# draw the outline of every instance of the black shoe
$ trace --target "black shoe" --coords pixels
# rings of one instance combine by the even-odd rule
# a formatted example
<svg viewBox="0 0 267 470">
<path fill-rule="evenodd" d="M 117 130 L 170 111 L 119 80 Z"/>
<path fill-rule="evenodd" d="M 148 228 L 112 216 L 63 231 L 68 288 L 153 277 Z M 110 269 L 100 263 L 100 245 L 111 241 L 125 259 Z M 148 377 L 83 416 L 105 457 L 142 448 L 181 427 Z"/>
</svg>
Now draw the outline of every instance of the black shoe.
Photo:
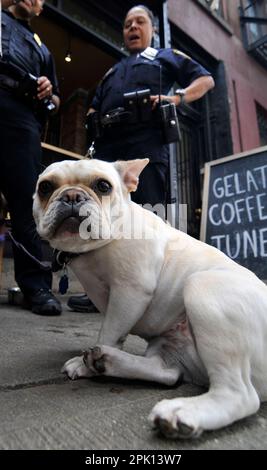
<svg viewBox="0 0 267 470">
<path fill-rule="evenodd" d="M 68 307 L 73 310 L 79 312 L 94 313 L 98 313 L 99 311 L 85 293 L 81 295 L 73 296 L 72 295 L 69 299 L 67 303 Z"/>
<path fill-rule="evenodd" d="M 30 309 L 34 313 L 45 316 L 56 316 L 61 314 L 62 308 L 60 303 L 52 293 L 49 289 L 40 289 L 31 295 L 28 294 L 24 295 L 24 307 Z"/>
</svg>

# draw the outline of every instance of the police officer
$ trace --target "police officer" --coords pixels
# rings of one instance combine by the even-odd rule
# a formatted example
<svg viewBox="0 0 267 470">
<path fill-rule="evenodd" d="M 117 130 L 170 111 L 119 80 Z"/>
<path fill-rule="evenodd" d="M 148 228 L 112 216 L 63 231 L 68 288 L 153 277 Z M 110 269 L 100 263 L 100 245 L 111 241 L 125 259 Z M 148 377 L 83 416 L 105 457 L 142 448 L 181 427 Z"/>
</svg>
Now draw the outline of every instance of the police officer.
<svg viewBox="0 0 267 470">
<path fill-rule="evenodd" d="M 168 147 L 162 137 L 161 125 L 158 118 L 158 105 L 162 102 L 174 103 L 176 107 L 183 103 L 189 103 L 200 98 L 215 85 L 209 72 L 199 64 L 181 52 L 173 49 L 155 49 L 150 47 L 154 31 L 154 21 L 153 14 L 146 6 L 139 5 L 129 9 L 124 22 L 123 32 L 125 48 L 129 51 L 129 56 L 123 59 L 106 73 L 97 89 L 88 114 L 97 112 L 103 117 L 112 115 L 113 109 L 123 108 L 125 103 L 123 94 L 150 88 L 152 110 L 151 119 L 147 122 L 139 122 L 138 115 L 135 123 L 133 119 L 122 121 L 125 115 L 121 112 L 121 122 L 108 125 L 102 129 L 102 136 L 95 140 L 95 158 L 110 161 L 149 157 L 150 162 L 141 174 L 138 189 L 132 196 L 133 201 L 140 204 L 165 204 L 168 170 Z M 68 305 L 76 310 L 86 306 L 87 297 L 70 297 Z M 171 96 L 167 95 L 176 81 L 182 87 Z"/>
<path fill-rule="evenodd" d="M 50 270 L 45 270 L 39 262 L 42 258 L 41 243 L 36 231 L 32 215 L 32 198 L 40 169 L 41 153 L 41 144 L 40 135 L 46 114 L 52 109 L 57 109 L 59 105 L 58 86 L 53 59 L 49 51 L 30 27 L 30 20 L 40 14 L 45 0 L 2 0 L 2 54 L 0 61 L 0 188 L 7 201 L 12 223 L 12 231 L 15 241 L 14 250 L 15 278 L 24 295 L 25 301 L 25 306 L 37 314 L 44 315 L 59 315 L 61 311 L 61 305 L 51 292 L 52 275 Z"/>
</svg>

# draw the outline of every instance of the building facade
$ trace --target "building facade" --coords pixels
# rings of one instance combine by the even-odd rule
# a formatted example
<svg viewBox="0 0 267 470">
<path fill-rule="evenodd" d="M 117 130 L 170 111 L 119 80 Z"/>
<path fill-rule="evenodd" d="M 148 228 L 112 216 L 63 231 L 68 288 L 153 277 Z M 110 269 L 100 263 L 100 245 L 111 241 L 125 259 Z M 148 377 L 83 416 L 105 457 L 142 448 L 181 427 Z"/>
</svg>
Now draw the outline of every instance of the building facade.
<svg viewBox="0 0 267 470">
<path fill-rule="evenodd" d="M 188 232 L 198 238 L 199 232 L 203 167 L 205 162 L 262 146 L 267 144 L 267 0 L 146 0 L 142 2 L 152 9 L 158 21 L 158 32 L 155 45 L 177 48 L 194 58 L 208 69 L 214 77 L 216 86 L 208 95 L 192 105 L 178 110 L 182 135 L 181 144 L 171 146 L 171 187 L 176 203 L 188 204 Z M 58 148 L 81 154 L 86 152 L 86 136 L 84 126 L 85 114 L 98 82 L 108 69 L 124 55 L 121 30 L 124 17 L 128 9 L 139 2 L 124 0 L 112 0 L 100 2 L 95 0 L 47 0 L 43 14 L 34 26 L 54 55 L 61 89 L 62 105 L 59 114 L 51 120 L 43 138 L 44 142 Z M 53 148 L 44 152 L 56 160 L 61 152 Z M 66 56 L 72 58 L 71 62 L 64 61 Z"/>
</svg>

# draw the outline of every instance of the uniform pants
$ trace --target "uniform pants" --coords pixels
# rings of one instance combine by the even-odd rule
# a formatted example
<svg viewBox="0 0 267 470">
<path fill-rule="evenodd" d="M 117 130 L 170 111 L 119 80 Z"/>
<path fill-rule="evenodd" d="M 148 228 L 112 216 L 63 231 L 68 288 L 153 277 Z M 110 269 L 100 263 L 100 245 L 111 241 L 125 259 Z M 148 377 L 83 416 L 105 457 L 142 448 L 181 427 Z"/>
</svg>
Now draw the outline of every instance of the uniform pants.
<svg viewBox="0 0 267 470">
<path fill-rule="evenodd" d="M 40 260 L 42 259 L 41 241 L 37 233 L 32 214 L 32 198 L 40 169 L 41 154 L 40 135 L 37 124 L 35 128 L 23 129 L 16 127 L 10 127 L 0 123 L 0 189 L 6 198 L 11 218 L 12 228 L 12 232 L 16 240 L 22 244 L 33 256 Z M 46 271 L 42 269 L 29 257 L 19 249 L 13 246 L 15 270 L 15 278 L 19 286 L 24 293 L 30 294 L 41 288 L 51 288 L 52 276 L 51 271 Z"/>
<path fill-rule="evenodd" d="M 149 204 L 152 206 L 159 204 L 165 205 L 166 200 L 167 182 L 167 178 L 168 168 L 165 163 L 157 162 L 152 162 L 147 165 L 142 172 L 139 178 L 139 184 L 136 192 L 131 193 L 131 199 L 138 204 Z"/>
<path fill-rule="evenodd" d="M 136 192 L 131 193 L 131 199 L 138 204 L 149 204 L 153 206 L 157 204 L 165 205 L 168 188 L 168 146 L 156 145 L 153 140 L 153 136 L 148 135 L 144 141 L 133 142 L 125 140 L 119 141 L 101 143 L 96 146 L 96 153 L 94 158 L 111 162 L 118 160 L 131 160 L 139 158 L 153 157 L 149 163 L 144 169 L 140 175 L 138 188 Z M 152 160 L 157 156 L 157 161 Z"/>
</svg>

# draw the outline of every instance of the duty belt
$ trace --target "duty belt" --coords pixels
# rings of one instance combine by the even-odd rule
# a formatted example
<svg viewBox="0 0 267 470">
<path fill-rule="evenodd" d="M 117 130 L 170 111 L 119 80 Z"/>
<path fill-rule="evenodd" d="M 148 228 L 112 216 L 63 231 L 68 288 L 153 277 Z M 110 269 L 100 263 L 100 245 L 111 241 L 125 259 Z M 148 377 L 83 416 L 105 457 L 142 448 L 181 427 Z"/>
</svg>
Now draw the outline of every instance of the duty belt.
<svg viewBox="0 0 267 470">
<path fill-rule="evenodd" d="M 153 126 L 157 125 L 158 121 L 157 114 L 153 112 L 150 117 L 150 120 L 143 122 L 136 118 L 131 112 L 127 111 L 123 108 L 118 108 L 102 115 L 97 112 L 92 113 L 88 115 L 86 121 L 86 125 L 88 137 L 88 141 L 91 142 L 98 138 L 115 135 L 113 133 L 120 132 L 118 133 L 127 132 L 131 132 L 136 128 L 145 128 L 152 125 Z"/>
<path fill-rule="evenodd" d="M 119 108 L 115 110 L 112 110 L 101 116 L 99 116 L 100 121 L 101 125 L 103 128 L 113 126 L 111 125 L 121 124 L 127 122 L 131 116 L 130 112 L 126 111 L 122 108 Z"/>
</svg>

